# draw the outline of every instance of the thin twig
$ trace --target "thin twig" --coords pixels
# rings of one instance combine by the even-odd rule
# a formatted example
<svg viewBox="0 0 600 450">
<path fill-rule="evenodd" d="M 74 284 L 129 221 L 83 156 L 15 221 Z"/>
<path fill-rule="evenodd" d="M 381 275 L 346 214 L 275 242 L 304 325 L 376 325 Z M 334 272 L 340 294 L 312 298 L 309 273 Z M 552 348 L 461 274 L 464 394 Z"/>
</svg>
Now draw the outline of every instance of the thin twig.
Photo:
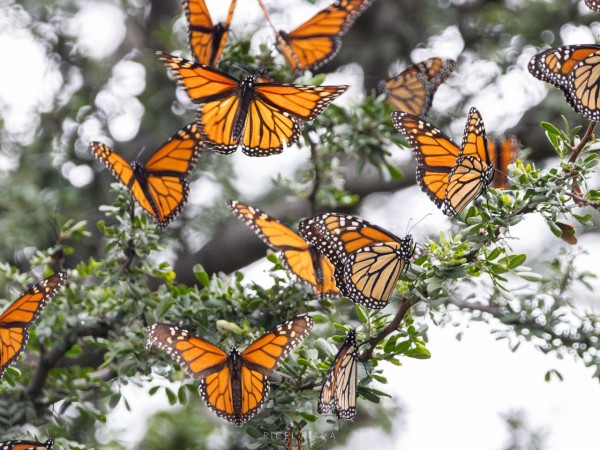
<svg viewBox="0 0 600 450">
<path fill-rule="evenodd" d="M 316 199 L 321 182 L 321 173 L 318 165 L 317 156 L 317 143 L 315 142 L 308 135 L 307 139 L 309 143 L 311 156 L 311 161 L 313 165 L 314 171 L 314 179 L 313 188 L 309 196 L 309 200 L 311 212 L 311 217 L 315 216 L 317 209 L 317 199 Z"/>
<path fill-rule="evenodd" d="M 398 310 L 391 322 L 379 333 L 375 336 L 369 339 L 369 347 L 363 351 L 358 360 L 365 362 L 372 358 L 374 350 L 379 343 L 388 336 L 397 330 L 400 324 L 411 307 L 418 303 L 420 300 L 416 298 L 403 297 Z"/>
<path fill-rule="evenodd" d="M 568 162 L 571 163 L 575 162 L 581 151 L 593 137 L 593 133 L 597 122 L 590 122 L 584 136 L 577 146 L 573 150 L 569 158 Z"/>
</svg>

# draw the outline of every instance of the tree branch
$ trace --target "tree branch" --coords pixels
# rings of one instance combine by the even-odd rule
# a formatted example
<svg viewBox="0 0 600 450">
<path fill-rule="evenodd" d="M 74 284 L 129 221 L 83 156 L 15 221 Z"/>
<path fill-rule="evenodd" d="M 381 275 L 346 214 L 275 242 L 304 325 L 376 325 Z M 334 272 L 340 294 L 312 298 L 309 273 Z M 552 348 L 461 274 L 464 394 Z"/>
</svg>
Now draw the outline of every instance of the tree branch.
<svg viewBox="0 0 600 450">
<path fill-rule="evenodd" d="M 593 137 L 593 133 L 597 122 L 590 122 L 584 136 L 577 146 L 573 149 L 568 161 L 570 163 L 575 162 L 581 151 Z"/>
</svg>

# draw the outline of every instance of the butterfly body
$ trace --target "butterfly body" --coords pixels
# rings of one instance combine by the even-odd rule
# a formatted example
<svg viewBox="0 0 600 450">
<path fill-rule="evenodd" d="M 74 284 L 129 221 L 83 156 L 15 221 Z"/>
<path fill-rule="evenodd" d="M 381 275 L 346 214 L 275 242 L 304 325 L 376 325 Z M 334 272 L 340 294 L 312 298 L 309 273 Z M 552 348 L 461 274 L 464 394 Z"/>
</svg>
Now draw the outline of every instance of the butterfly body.
<svg viewBox="0 0 600 450">
<path fill-rule="evenodd" d="M 8 306 L 0 316 L 0 379 L 10 364 L 15 361 L 25 348 L 29 337 L 28 329 L 37 319 L 50 300 L 66 282 L 67 276 L 65 272 L 58 272 L 33 286 L 23 293 L 21 297 Z"/>
<path fill-rule="evenodd" d="M 300 315 L 268 331 L 241 352 L 233 346 L 228 354 L 210 342 L 183 329 L 167 324 L 155 324 L 147 328 L 148 345 L 153 345 L 166 352 L 195 378 L 200 379 L 199 392 L 202 399 L 218 416 L 238 426 L 242 425 L 260 411 L 268 396 L 270 389 L 269 378 L 293 348 L 299 345 L 312 329 L 313 321 L 309 316 Z"/>
<path fill-rule="evenodd" d="M 234 152 L 240 144 L 244 153 L 250 156 L 266 156 L 281 153 L 284 147 L 292 145 L 298 140 L 303 122 L 315 119 L 331 102 L 345 91 L 348 86 L 305 86 L 265 81 L 264 73 L 261 71 L 240 81 L 219 70 L 160 52 L 156 52 L 177 79 L 184 87 L 192 101 L 200 106 L 200 122 L 206 146 L 219 153 L 227 154 Z"/>
</svg>

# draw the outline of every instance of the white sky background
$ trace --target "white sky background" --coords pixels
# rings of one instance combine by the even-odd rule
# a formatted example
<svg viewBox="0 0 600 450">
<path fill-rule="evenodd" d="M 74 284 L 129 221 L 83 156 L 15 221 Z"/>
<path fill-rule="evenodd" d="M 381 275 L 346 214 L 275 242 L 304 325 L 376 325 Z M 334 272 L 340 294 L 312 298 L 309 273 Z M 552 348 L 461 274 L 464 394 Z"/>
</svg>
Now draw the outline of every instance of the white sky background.
<svg viewBox="0 0 600 450">
<path fill-rule="evenodd" d="M 377 429 L 356 434 L 350 448 L 362 448 L 377 441 L 379 449 L 448 449 L 473 450 L 500 449 L 508 437 L 501 415 L 513 410 L 523 410 L 531 427 L 548 431 L 547 450 L 598 448 L 597 425 L 600 421 L 600 386 L 580 362 L 544 355 L 524 343 L 516 353 L 510 352 L 505 341 L 496 342 L 486 326 L 474 323 L 465 333 L 461 342 L 455 341 L 456 327 L 430 327 L 428 347 L 434 356 L 427 361 L 406 359 L 401 367 L 390 367 L 385 372 L 391 383 L 383 388 L 400 401 L 405 413 L 398 419 L 397 436 L 385 440 Z M 468 54 L 461 55 L 463 44 L 456 29 L 451 27 L 412 53 L 413 60 L 418 61 L 433 56 L 462 57 L 457 72 L 438 90 L 433 107 L 436 114 L 455 114 L 454 99 L 459 95 L 475 95 L 472 103 L 482 111 L 488 133 L 497 136 L 518 122 L 523 110 L 542 101 L 546 91 L 544 83 L 534 80 L 527 72 L 526 63 L 536 50 L 529 47 L 508 74 L 500 74 L 497 85 L 482 90 L 478 86 L 479 80 L 499 74 L 489 73 L 490 63 Z M 2 17 L 3 5 L 0 1 L 0 48 L 6 61 L 19 60 L 27 54 L 27 78 L 7 64 L 0 66 L 0 105 L 7 129 L 23 132 L 23 143 L 32 138 L 25 133 L 32 111 L 43 111 L 62 80 L 55 66 L 44 64 L 44 51 L 13 17 Z M 397 193 L 373 195 L 365 200 L 361 215 L 401 235 L 405 233 L 409 219 L 418 220 L 431 212 L 412 232 L 418 242 L 451 224 L 415 186 Z M 95 107 L 110 110 L 114 118 L 110 128 L 113 138 L 126 143 L 136 135 L 143 111 L 135 98 L 146 74 L 144 68 L 136 61 L 126 61 L 116 66 L 104 94 L 98 97 Z M 124 37 L 124 16 L 116 1 L 81 1 L 81 11 L 70 24 L 70 32 L 79 38 L 78 51 L 100 59 L 113 51 Z M 260 197 L 270 189 L 270 181 L 279 172 L 288 175 L 308 159 L 308 152 L 294 148 L 268 158 L 249 158 L 238 152 L 232 156 L 238 169 L 235 185 L 248 194 L 246 200 Z M 167 404 L 156 397 L 142 401 L 140 391 L 133 388 L 129 397 L 134 413 L 118 408 L 109 418 L 105 435 L 115 433 L 132 445 L 143 436 L 146 416 Z M 533 254 L 562 246 L 537 217 L 531 217 L 514 229 L 523 239 L 514 243 L 515 250 Z M 246 34 L 264 26 L 263 16 L 254 2 L 239 1 L 232 24 L 233 34 Z M 361 96 L 362 70 L 353 64 L 327 77 L 327 84 L 352 84 L 352 89 L 339 99 L 339 103 L 351 103 Z M 272 19 L 278 27 L 289 30 L 331 2 L 323 0 L 312 6 L 305 2 L 283 14 L 273 14 Z M 566 24 L 561 31 L 561 39 L 565 44 L 594 42 L 600 27 L 581 28 Z M 580 240 L 591 255 L 579 258 L 579 264 L 596 267 L 600 238 L 589 234 Z M 86 167 L 63 168 L 63 174 L 76 186 L 85 185 L 93 174 Z M 225 17 L 230 1 L 206 0 L 216 22 Z M 446 132 L 460 141 L 466 115 L 465 109 Z M 545 383 L 542 376 L 551 368 L 559 369 L 566 381 Z M 255 35 L 253 46 L 272 39 L 271 30 L 266 28 Z M 264 279 L 264 261 L 248 269 L 249 276 Z M 597 310 L 597 296 L 582 292 L 582 300 Z M 93 123 L 82 133 L 100 138 Z M 409 152 L 398 150 L 396 157 L 400 160 L 411 156 Z M 110 23 L 111 27 L 87 26 L 92 20 L 95 24 Z M 268 8 L 278 4 L 276 0 L 264 0 Z M 202 189 L 205 193 L 211 186 L 202 178 Z M 9 168 L 9 161 L 0 161 L 0 168 Z M 359 399 L 358 414 L 365 401 Z"/>
</svg>

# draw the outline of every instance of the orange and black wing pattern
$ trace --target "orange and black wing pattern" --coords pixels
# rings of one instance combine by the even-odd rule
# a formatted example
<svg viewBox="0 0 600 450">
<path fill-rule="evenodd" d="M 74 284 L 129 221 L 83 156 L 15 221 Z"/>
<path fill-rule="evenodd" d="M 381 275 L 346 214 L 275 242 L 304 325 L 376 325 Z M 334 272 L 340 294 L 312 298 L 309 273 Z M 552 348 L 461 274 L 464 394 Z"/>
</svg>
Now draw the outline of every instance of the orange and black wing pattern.
<svg viewBox="0 0 600 450">
<path fill-rule="evenodd" d="M 444 203 L 449 175 L 456 162 L 459 155 L 460 149 L 447 135 L 419 117 L 403 112 L 392 112 L 392 121 L 395 128 L 403 134 L 411 147 L 417 163 L 416 180 L 420 187 L 440 209 Z"/>
<path fill-rule="evenodd" d="M 66 282 L 68 275 L 64 272 L 58 272 L 33 286 L 23 293 L 21 297 L 12 303 L 0 316 L 0 379 L 9 365 L 15 361 L 25 348 L 29 335 L 28 329 L 37 319 L 49 301 Z"/>
<path fill-rule="evenodd" d="M 144 166 L 136 161 L 130 164 L 106 145 L 99 142 L 90 142 L 93 155 L 105 165 L 121 183 L 128 187 L 136 201 L 147 213 L 151 215 L 159 228 L 164 228 L 178 215 L 186 201 L 189 191 L 189 185 L 187 179 L 198 159 L 203 145 L 199 127 L 195 122 L 181 129 L 174 135 L 153 154 Z"/>
<path fill-rule="evenodd" d="M 499 189 L 507 189 L 508 185 L 508 179 L 507 175 L 508 171 L 508 165 L 512 164 L 517 160 L 521 145 L 516 136 L 506 136 L 502 138 L 494 140 L 488 139 L 488 147 L 490 159 L 494 164 L 495 169 L 492 183 L 492 187 Z"/>
<path fill-rule="evenodd" d="M 232 213 L 250 227 L 265 244 L 275 251 L 281 251 L 283 255 L 283 260 L 288 268 L 296 275 L 313 286 L 315 292 L 319 298 L 324 298 L 339 295 L 339 291 L 335 285 L 334 268 L 330 261 L 318 252 L 316 248 L 309 244 L 299 235 L 281 222 L 258 209 L 237 201 L 228 201 L 227 203 Z"/>
<path fill-rule="evenodd" d="M 556 48 L 552 48 L 537 54 L 530 60 L 528 68 L 531 74 L 541 80 L 552 84 L 561 89 L 567 101 L 575 111 L 592 121 L 600 121 L 600 45 L 570 45 Z"/>
<path fill-rule="evenodd" d="M 300 72 L 308 69 L 315 70 L 331 60 L 339 51 L 341 47 L 341 38 L 359 15 L 369 7 L 373 0 L 338 0 L 328 7 L 320 11 L 309 20 L 290 32 L 279 31 L 277 35 L 277 46 L 293 72 Z"/>
<path fill-rule="evenodd" d="M 356 334 L 355 330 L 350 330 L 347 335 L 346 339 L 338 351 L 324 379 L 319 398 L 317 410 L 319 414 L 336 413 L 339 420 L 352 420 L 356 414 L 358 346 L 356 342 Z"/>
<path fill-rule="evenodd" d="M 454 69 L 455 61 L 449 59 L 435 58 L 431 58 L 409 67 L 398 75 L 380 83 L 380 90 L 387 96 L 387 101 L 394 109 L 408 113 L 417 116 L 426 116 L 432 104 L 433 97 L 439 86 L 447 79 Z"/>
<path fill-rule="evenodd" d="M 451 217 L 460 213 L 469 203 L 480 195 L 492 181 L 494 174 L 494 165 L 490 158 L 488 150 L 488 142 L 482 117 L 476 108 L 471 108 L 468 117 L 461 148 L 458 158 L 448 177 L 448 184 L 442 209 L 444 213 Z"/>
<path fill-rule="evenodd" d="M 218 62 L 225 46 L 228 37 L 229 29 L 236 3 L 236 0 L 232 0 L 230 6 L 227 18 L 224 23 L 219 22 L 214 26 L 207 7 L 204 0 L 184 0 L 183 4 L 187 19 L 189 32 L 188 37 L 189 46 L 193 54 L 195 59 L 198 63 L 210 66 L 215 66 Z"/>
<path fill-rule="evenodd" d="M 48 439 L 45 443 L 41 443 L 33 441 L 25 440 L 13 440 L 2 442 L 0 442 L 0 450 L 52 450 L 54 446 L 54 439 Z"/>
<path fill-rule="evenodd" d="M 268 395 L 270 387 L 268 378 L 293 349 L 308 335 L 313 325 L 313 318 L 303 315 L 277 326 L 252 343 L 242 354 L 234 346 L 228 355 L 213 344 L 183 329 L 168 324 L 155 324 L 147 328 L 147 343 L 164 351 L 195 378 L 200 379 L 199 392 L 207 406 L 220 417 L 238 426 L 242 425 L 255 415 L 262 407 Z"/>
<path fill-rule="evenodd" d="M 216 152 L 227 154 L 236 150 L 240 144 L 244 153 L 250 156 L 266 156 L 281 153 L 284 147 L 294 144 L 299 138 L 302 124 L 317 117 L 331 102 L 345 91 L 348 86 L 305 86 L 257 81 L 260 74 L 248 76 L 241 82 L 218 70 L 163 53 L 157 52 L 166 65 L 183 86 L 193 102 L 201 105 L 200 123 L 206 146 Z"/>
<path fill-rule="evenodd" d="M 414 251 L 413 241 L 411 235 L 401 239 L 386 230 L 356 216 L 334 213 L 327 213 L 302 221 L 299 226 L 300 234 L 330 260 L 335 267 L 334 276 L 341 293 L 352 301 L 372 309 L 380 309 L 387 306 L 397 280 L 407 268 Z"/>
</svg>

